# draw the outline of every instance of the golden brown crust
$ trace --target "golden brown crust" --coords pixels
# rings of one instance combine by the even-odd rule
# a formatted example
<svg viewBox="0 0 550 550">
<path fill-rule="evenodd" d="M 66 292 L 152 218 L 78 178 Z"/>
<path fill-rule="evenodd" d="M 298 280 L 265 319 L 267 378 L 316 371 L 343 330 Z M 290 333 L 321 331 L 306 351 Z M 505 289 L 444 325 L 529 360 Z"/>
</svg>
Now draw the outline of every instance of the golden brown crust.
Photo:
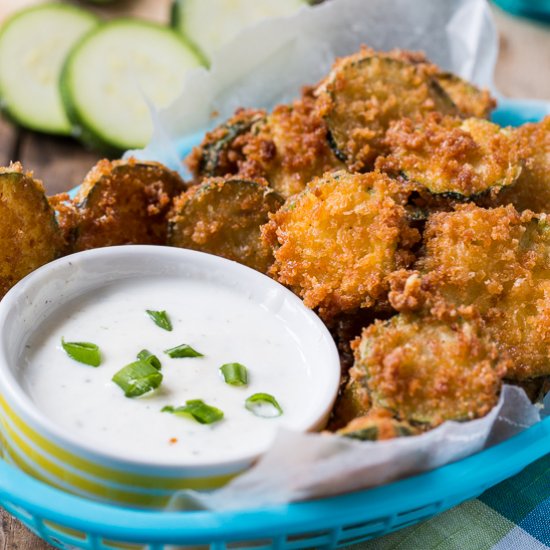
<svg viewBox="0 0 550 550">
<path fill-rule="evenodd" d="M 337 61 L 331 73 L 317 90 L 318 101 L 317 106 L 319 116 L 325 118 L 330 133 L 329 137 L 339 157 L 346 161 L 348 168 L 353 171 L 363 171 L 371 168 L 377 156 L 386 152 L 384 135 L 391 122 L 406 117 L 416 120 L 431 112 L 437 111 L 451 115 L 459 114 L 457 109 L 424 64 L 415 64 L 403 57 L 364 50 L 359 53 Z"/>
<path fill-rule="evenodd" d="M 492 111 L 496 106 L 497 102 L 491 95 L 487 89 L 481 89 L 451 73 L 439 73 L 434 75 L 440 85 L 458 108 L 462 116 L 466 118 L 472 117 L 488 119 Z"/>
<path fill-rule="evenodd" d="M 243 150 L 246 160 L 241 164 L 239 173 L 244 176 L 251 175 L 262 175 L 267 179 L 271 187 L 285 198 L 289 197 L 303 190 L 305 186 L 313 177 L 320 176 L 327 171 L 343 167 L 342 163 L 335 157 L 328 144 L 326 123 L 315 113 L 315 100 L 308 89 L 305 89 L 301 99 L 288 106 L 284 105 L 277 106 L 264 124 L 260 126 L 256 135 L 250 136 Z"/>
<path fill-rule="evenodd" d="M 199 183 L 203 177 L 212 177 L 236 174 L 239 170 L 239 164 L 245 160 L 245 155 L 242 150 L 247 141 L 242 139 L 241 135 L 249 136 L 255 123 L 265 120 L 266 111 L 257 109 L 241 109 L 237 110 L 233 116 L 225 122 L 211 131 L 207 132 L 200 145 L 194 148 L 185 163 L 195 178 L 195 183 Z"/>
<path fill-rule="evenodd" d="M 80 189 L 75 201 L 78 206 L 79 216 L 74 243 L 74 250 L 78 251 L 107 246 L 127 244 L 166 244 L 167 232 L 166 216 L 169 210 L 172 197 L 184 189 L 185 185 L 178 174 L 155 162 L 144 162 L 130 159 L 110 162 L 106 160 L 100 161 L 88 174 Z"/>
<path fill-rule="evenodd" d="M 449 318 L 461 308 L 471 306 L 483 316 L 492 339 L 498 344 L 500 350 L 513 360 L 508 373 L 509 379 L 526 379 L 550 374 L 550 280 L 548 276 L 548 259 L 550 255 L 550 225 L 545 215 L 536 215 L 529 211 L 518 213 L 512 206 L 484 209 L 470 204 L 461 206 L 454 212 L 433 214 L 429 219 L 424 234 L 424 244 L 414 273 L 403 271 L 392 275 L 389 299 L 393 306 L 400 311 L 427 311 L 441 318 Z"/>
<path fill-rule="evenodd" d="M 482 119 L 461 119 L 442 116 L 438 113 L 432 113 L 416 123 L 409 119 L 403 119 L 393 122 L 385 135 L 385 142 L 389 151 L 389 156 L 377 158 L 376 167 L 395 176 L 403 174 L 410 180 L 418 183 L 418 191 L 436 194 L 448 194 L 468 198 L 490 191 L 494 196 L 503 187 L 514 183 L 521 172 L 522 164 L 510 129 L 506 129 Z"/>
<path fill-rule="evenodd" d="M 265 180 L 244 180 L 235 177 L 206 179 L 201 185 L 193 187 L 175 200 L 170 219 L 169 245 L 206 252 L 240 262 L 263 273 L 267 271 L 273 260 L 271 249 L 260 238 L 260 226 L 267 222 L 269 213 L 276 211 L 283 203 L 283 198 L 269 188 Z"/>
<path fill-rule="evenodd" d="M 73 245 L 75 236 L 75 232 L 78 224 L 79 216 L 78 209 L 68 193 L 60 193 L 55 195 L 48 197 L 49 204 L 56 213 L 57 220 L 61 234 L 63 243 L 63 254 L 68 254 L 73 252 Z"/>
<path fill-rule="evenodd" d="M 418 232 L 409 227 L 400 188 L 391 180 L 381 173 L 355 174 L 339 171 L 313 180 L 302 194 L 287 201 L 282 209 L 272 216 L 269 224 L 263 228 L 263 236 L 274 249 L 275 262 L 270 271 L 274 278 L 288 286 L 301 296 L 308 307 L 318 308 L 321 316 L 328 320 L 338 314 L 358 308 L 372 307 L 385 300 L 388 287 L 386 278 L 394 270 L 408 265 L 413 258 L 409 250 L 419 237 Z"/>
<path fill-rule="evenodd" d="M 405 316 L 401 314 L 385 322 L 378 321 L 364 330 L 362 337 L 355 342 L 356 362 L 351 372 L 351 379 L 368 388 L 373 406 L 388 409 L 400 420 L 424 424 L 434 427 L 446 420 L 466 420 L 481 417 L 488 413 L 497 402 L 502 382 L 508 363 L 499 356 L 496 345 L 489 340 L 483 325 L 479 319 L 466 320 L 458 319 L 452 324 L 428 317 Z"/>
<path fill-rule="evenodd" d="M 505 205 L 511 203 L 520 211 L 528 209 L 538 213 L 550 213 L 550 115 L 540 122 L 525 124 L 513 130 L 512 135 L 518 146 L 519 156 L 523 163 L 523 169 L 517 182 L 512 187 L 503 189 L 497 198 L 498 204 Z"/>
<path fill-rule="evenodd" d="M 0 170 L 0 298 L 21 279 L 34 270 L 60 256 L 63 249 L 63 243 L 61 233 L 55 219 L 55 213 L 49 204 L 41 181 L 34 179 L 32 172 L 24 172 L 20 163 L 15 163 Z"/>
<path fill-rule="evenodd" d="M 399 437 L 411 436 L 420 433 L 420 429 L 406 422 L 396 420 L 388 410 L 378 408 L 370 410 L 366 415 L 358 417 L 352 420 L 344 427 L 338 430 L 338 434 L 346 437 L 363 441 L 375 441 L 393 439 Z"/>
</svg>

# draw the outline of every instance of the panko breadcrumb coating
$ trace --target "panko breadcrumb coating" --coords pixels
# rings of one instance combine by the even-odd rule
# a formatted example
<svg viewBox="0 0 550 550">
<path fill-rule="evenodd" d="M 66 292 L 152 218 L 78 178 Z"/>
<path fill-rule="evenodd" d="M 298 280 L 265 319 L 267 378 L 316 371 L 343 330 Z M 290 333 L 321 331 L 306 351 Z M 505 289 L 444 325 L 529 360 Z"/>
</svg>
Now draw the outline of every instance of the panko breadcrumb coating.
<svg viewBox="0 0 550 550">
<path fill-rule="evenodd" d="M 386 152 L 384 135 L 391 122 L 406 117 L 417 120 L 434 111 L 450 115 L 459 115 L 457 108 L 432 75 L 433 71 L 423 64 L 415 64 L 398 56 L 365 50 L 357 54 L 338 60 L 329 76 L 322 82 L 316 92 L 318 114 L 325 119 L 329 132 L 329 138 L 337 156 L 353 171 L 365 171 L 372 167 L 377 156 Z"/>
<path fill-rule="evenodd" d="M 384 409 L 373 409 L 365 415 L 354 419 L 343 428 L 337 431 L 338 434 L 352 439 L 363 441 L 375 441 L 392 439 L 398 437 L 404 437 L 413 435 L 420 433 L 420 429 L 409 424 L 409 423 L 397 420 L 392 416 L 390 412 Z"/>
<path fill-rule="evenodd" d="M 496 101 L 490 94 L 488 90 L 479 88 L 455 75 L 450 73 L 437 73 L 434 76 L 440 85 L 445 91 L 459 110 L 461 115 L 465 118 L 471 117 L 488 119 L 492 111 L 496 106 Z"/>
<path fill-rule="evenodd" d="M 273 189 L 286 198 L 303 190 L 307 182 L 329 170 L 342 167 L 342 163 L 335 157 L 328 144 L 326 124 L 315 112 L 315 100 L 309 88 L 305 88 L 300 99 L 289 105 L 278 105 L 269 116 L 264 111 L 254 110 L 240 110 L 227 122 L 207 134 L 200 146 L 194 149 L 186 163 L 198 182 L 201 177 L 235 175 L 243 179 L 265 178 Z"/>
<path fill-rule="evenodd" d="M 244 135 L 248 137 L 253 126 L 259 122 L 265 123 L 266 111 L 257 109 L 245 109 L 241 108 L 227 121 L 206 134 L 200 145 L 194 148 L 186 160 L 187 166 L 194 176 L 197 184 L 204 177 L 212 177 L 236 174 L 239 170 L 239 163 L 243 161 L 245 157 L 242 148 L 246 141 L 238 138 Z"/>
<path fill-rule="evenodd" d="M 501 127 L 485 120 L 472 118 L 463 120 L 434 113 L 416 123 L 406 118 L 392 123 L 385 136 L 385 142 L 390 153 L 387 157 L 378 157 L 376 164 L 377 168 L 396 176 L 403 174 L 407 179 L 417 183 L 419 192 L 449 195 L 459 200 L 490 192 L 493 198 L 502 187 L 512 185 L 520 175 L 522 167 L 511 129 Z"/>
<path fill-rule="evenodd" d="M 523 163 L 523 169 L 517 182 L 511 187 L 502 190 L 497 199 L 499 204 L 505 205 L 511 203 L 520 211 L 528 209 L 538 213 L 550 213 L 550 116 L 546 116 L 541 122 L 525 124 L 513 130 L 512 136 L 518 145 L 519 155 Z"/>
<path fill-rule="evenodd" d="M 267 182 L 237 179 L 237 177 L 206 179 L 201 185 L 193 187 L 176 199 L 170 216 L 169 245 L 206 252 L 237 261 L 261 272 L 266 273 L 273 260 L 272 251 L 260 238 L 260 227 L 267 222 L 269 213 L 277 211 L 283 203 L 283 199 L 267 186 Z"/>
<path fill-rule="evenodd" d="M 166 244 L 167 232 L 166 216 L 169 210 L 172 198 L 185 188 L 185 184 L 178 174 L 155 162 L 144 162 L 131 159 L 114 161 L 101 160 L 88 174 L 75 199 L 78 209 L 78 218 L 73 247 L 77 251 L 107 246 L 127 244 Z"/>
<path fill-rule="evenodd" d="M 264 239 L 274 248 L 275 261 L 270 271 L 273 277 L 290 288 L 302 297 L 306 306 L 319 309 L 320 315 L 327 320 L 338 314 L 358 308 L 372 307 L 386 299 L 387 276 L 396 269 L 407 266 L 413 258 L 409 249 L 419 238 L 418 231 L 409 227 L 404 206 L 405 198 L 400 193 L 400 188 L 390 178 L 380 173 L 355 174 L 339 171 L 313 180 L 301 194 L 287 201 L 284 207 L 272 216 L 270 223 L 263 228 Z"/>
<path fill-rule="evenodd" d="M 511 206 L 486 209 L 471 204 L 458 207 L 455 212 L 437 213 L 429 217 L 424 234 L 424 244 L 413 272 L 402 271 L 392 274 L 389 298 L 393 306 L 400 311 L 428 310 L 435 315 L 448 315 L 449 307 L 472 306 L 484 316 L 490 336 L 497 344 L 502 353 L 506 353 L 512 360 L 507 376 L 511 379 L 526 379 L 550 374 L 550 225 L 546 215 L 525 211 L 520 214 Z"/>
<path fill-rule="evenodd" d="M 486 415 L 497 402 L 508 362 L 500 357 L 496 345 L 490 340 L 480 319 L 465 320 L 458 318 L 451 324 L 430 317 L 406 316 L 401 314 L 385 322 L 378 321 L 364 330 L 362 337 L 354 342 L 356 361 L 351 371 L 351 379 L 368 389 L 374 408 L 383 408 L 390 411 L 400 420 L 434 427 L 446 420 L 469 420 Z"/>
<path fill-rule="evenodd" d="M 61 255 L 63 248 L 62 236 L 55 218 L 55 214 L 45 195 L 42 182 L 33 178 L 33 173 L 24 171 L 20 163 L 15 163 L 5 168 L 0 168 L 0 297 L 4 296 L 9 289 L 21 279 L 31 272 Z"/>
</svg>

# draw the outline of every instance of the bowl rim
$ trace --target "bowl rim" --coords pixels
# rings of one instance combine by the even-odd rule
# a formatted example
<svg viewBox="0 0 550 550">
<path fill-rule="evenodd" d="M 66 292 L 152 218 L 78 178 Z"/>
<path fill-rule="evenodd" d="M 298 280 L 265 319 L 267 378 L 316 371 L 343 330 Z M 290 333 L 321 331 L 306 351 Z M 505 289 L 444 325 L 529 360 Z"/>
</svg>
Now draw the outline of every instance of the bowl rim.
<svg viewBox="0 0 550 550">
<path fill-rule="evenodd" d="M 322 391 L 320 403 L 300 424 L 288 429 L 304 432 L 317 429 L 319 425 L 330 413 L 338 392 L 340 381 L 340 362 L 336 345 L 328 329 L 317 315 L 303 304 L 301 299 L 284 286 L 265 275 L 237 262 L 203 252 L 160 245 L 122 245 L 89 250 L 65 256 L 42 266 L 28 275 L 11 288 L 0 302 L 0 340 L 5 338 L 4 332 L 8 318 L 21 295 L 38 284 L 59 268 L 69 269 L 76 259 L 107 265 L 106 259 L 119 259 L 140 256 L 144 259 L 156 259 L 169 258 L 184 263 L 189 262 L 204 269 L 212 265 L 229 276 L 241 276 L 259 286 L 275 289 L 291 302 L 309 322 L 304 324 L 304 330 L 316 329 L 320 334 L 319 345 L 327 346 L 326 361 L 315 368 L 325 376 L 325 383 L 318 385 Z M 194 477 L 202 475 L 210 476 L 238 472 L 250 465 L 267 451 L 248 453 L 232 459 L 186 464 L 184 458 L 178 463 L 168 463 L 122 455 L 115 451 L 100 448 L 97 442 L 90 444 L 85 440 L 69 433 L 63 428 L 43 414 L 24 389 L 10 367 L 5 346 L 0 345 L 0 394 L 21 419 L 41 436 L 65 450 L 89 461 L 137 473 L 147 473 L 164 476 L 190 474 Z M 79 269 L 75 279 L 86 278 L 86 270 Z M 50 316 L 57 309 L 54 301 Z M 136 271 L 135 276 L 140 277 L 140 273 Z"/>
</svg>

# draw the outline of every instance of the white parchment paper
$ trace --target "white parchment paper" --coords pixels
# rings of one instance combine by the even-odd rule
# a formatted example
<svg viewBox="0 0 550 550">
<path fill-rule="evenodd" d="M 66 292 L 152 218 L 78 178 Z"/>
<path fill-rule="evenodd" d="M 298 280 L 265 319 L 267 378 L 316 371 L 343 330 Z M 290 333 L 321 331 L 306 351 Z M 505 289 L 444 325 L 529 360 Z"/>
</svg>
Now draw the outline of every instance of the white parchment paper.
<svg viewBox="0 0 550 550">
<path fill-rule="evenodd" d="M 399 48 L 424 51 L 438 65 L 480 85 L 492 88 L 492 76 L 497 53 L 497 39 L 487 2 L 482 0 L 332 0 L 317 7 L 305 7 L 294 16 L 262 22 L 244 32 L 215 56 L 210 70 L 197 68 L 187 75 L 182 93 L 172 105 L 158 113 L 154 113 L 155 129 L 152 141 L 144 150 L 128 152 L 141 158 L 157 160 L 181 171 L 181 156 L 204 131 L 228 117 L 240 106 L 269 108 L 297 97 L 302 85 L 315 83 L 329 71 L 335 57 L 350 54 L 364 44 L 380 50 Z M 331 435 L 279 432 L 270 449 L 255 466 L 223 488 L 207 495 L 186 491 L 176 496 L 170 506 L 175 509 L 197 508 L 234 509 L 287 502 L 331 495 L 381 484 L 455 461 L 505 439 L 540 420 L 539 410 L 530 403 L 523 390 L 505 385 L 498 406 L 484 418 L 464 423 L 448 422 L 424 435 L 374 443 L 354 441 Z"/>
<path fill-rule="evenodd" d="M 486 0 L 332 0 L 313 7 L 306 6 L 292 16 L 263 21 L 245 30 L 212 59 L 211 69 L 198 68 L 188 72 L 182 92 L 172 105 L 154 114 L 154 135 L 149 145 L 144 150 L 127 153 L 142 159 L 160 161 L 177 170 L 182 170 L 181 157 L 205 130 L 227 118 L 239 107 L 272 108 L 275 104 L 289 101 L 298 96 L 302 86 L 315 83 L 327 74 L 336 57 L 354 53 L 363 44 L 382 50 L 397 48 L 424 51 L 433 62 L 481 86 L 492 88 L 492 78 L 497 52 L 497 35 Z"/>
</svg>

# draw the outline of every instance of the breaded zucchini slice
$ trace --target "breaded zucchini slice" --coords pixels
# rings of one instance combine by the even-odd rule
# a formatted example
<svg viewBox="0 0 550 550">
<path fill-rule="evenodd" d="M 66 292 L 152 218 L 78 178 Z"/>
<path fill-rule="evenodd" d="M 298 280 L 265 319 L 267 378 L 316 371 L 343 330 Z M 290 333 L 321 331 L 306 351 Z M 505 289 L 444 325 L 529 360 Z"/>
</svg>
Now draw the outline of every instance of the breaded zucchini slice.
<svg viewBox="0 0 550 550">
<path fill-rule="evenodd" d="M 384 135 L 391 122 L 404 117 L 418 119 L 433 111 L 451 115 L 458 115 L 458 109 L 424 65 L 411 63 L 405 60 L 383 54 L 368 53 L 360 57 L 354 55 L 337 61 L 332 72 L 317 90 L 319 115 L 327 122 L 329 141 L 336 155 L 353 171 L 363 171 L 371 168 L 376 157 L 385 152 Z"/>
<path fill-rule="evenodd" d="M 385 142 L 390 152 L 388 156 L 377 160 L 376 167 L 395 175 L 403 174 L 408 180 L 418 183 L 420 192 L 425 190 L 433 194 L 440 194 L 459 200 L 464 200 L 488 193 L 494 197 L 504 187 L 512 185 L 519 177 L 522 167 L 511 129 L 503 128 L 484 119 L 471 118 L 464 120 L 451 117 L 443 117 L 437 112 L 420 121 L 414 122 L 407 118 L 392 123 L 386 134 Z"/>
<path fill-rule="evenodd" d="M 240 174 L 247 176 L 259 175 L 265 177 L 271 187 L 285 198 L 289 197 L 303 190 L 308 182 L 328 171 L 343 167 L 328 145 L 326 124 L 322 118 L 318 116 L 315 110 L 315 101 L 309 89 L 305 89 L 301 98 L 290 105 L 278 105 L 267 118 L 265 124 L 259 125 L 257 133 L 251 137 L 243 149 L 245 160 L 241 165 Z"/>
<path fill-rule="evenodd" d="M 407 422 L 397 420 L 392 416 L 390 412 L 384 409 L 373 409 L 364 416 L 356 418 L 351 421 L 343 428 L 337 431 L 338 434 L 351 439 L 366 441 L 375 441 L 393 439 L 399 437 L 405 437 L 414 435 L 420 433 L 419 428 L 411 425 Z"/>
<path fill-rule="evenodd" d="M 509 292 L 517 282 L 518 278 L 526 275 L 527 249 L 522 248 L 525 238 L 525 228 L 522 217 L 512 206 L 486 209 L 470 204 L 457 206 L 456 211 L 435 213 L 429 217 L 425 228 L 423 245 L 415 267 L 424 275 L 424 290 L 428 287 L 441 293 L 445 299 L 454 304 L 475 305 L 483 315 Z"/>
<path fill-rule="evenodd" d="M 454 307 L 473 306 L 485 319 L 489 333 L 502 352 L 507 354 L 513 360 L 508 372 L 508 378 L 516 380 L 550 375 L 550 224 L 547 216 L 526 211 L 520 214 L 511 206 L 486 209 L 470 204 L 458 207 L 456 211 L 433 214 L 428 220 L 424 234 L 424 243 L 416 264 L 417 272 L 392 275 L 392 290 L 389 295 L 392 305 L 401 311 L 427 310 L 444 317 Z"/>
<path fill-rule="evenodd" d="M 75 200 L 78 207 L 78 220 L 74 237 L 74 250 L 78 251 L 107 246 L 127 244 L 166 244 L 167 232 L 166 216 L 169 210 L 172 197 L 181 192 L 186 186 L 177 173 L 156 162 L 147 162 L 131 159 L 114 161 L 102 160 L 88 173 Z"/>
<path fill-rule="evenodd" d="M 4 296 L 7 291 L 21 279 L 34 270 L 61 255 L 63 244 L 61 234 L 55 218 L 55 214 L 48 202 L 41 182 L 33 178 L 32 173 L 25 173 L 18 162 L 7 167 L 0 168 L 0 297 Z"/>
<path fill-rule="evenodd" d="M 273 247 L 275 259 L 270 274 L 302 297 L 306 306 L 319 309 L 320 316 L 328 320 L 341 313 L 359 308 L 372 307 L 386 299 L 387 284 L 386 277 L 394 270 L 407 265 L 413 259 L 409 249 L 419 238 L 418 231 L 410 228 L 404 205 L 406 199 L 395 182 L 382 173 L 353 174 L 343 171 L 337 171 L 313 180 L 300 195 L 287 200 L 284 207 L 271 217 L 271 221 L 263 229 L 264 238 Z"/>
<path fill-rule="evenodd" d="M 538 213 L 550 213 L 550 116 L 537 123 L 528 123 L 512 130 L 512 137 L 518 145 L 520 159 L 523 161 L 523 169 L 516 183 L 512 186 L 502 190 L 497 199 L 499 204 L 505 205 L 511 203 L 520 211 L 528 209 Z"/>
<path fill-rule="evenodd" d="M 371 402 L 367 388 L 350 379 L 341 389 L 335 405 L 333 409 L 331 418 L 328 426 L 328 430 L 335 431 L 344 427 L 357 418 L 365 416 L 371 409 Z"/>
<path fill-rule="evenodd" d="M 280 196 L 267 186 L 266 182 L 232 178 L 228 179 L 213 178 L 207 180 L 199 186 L 193 187 L 175 200 L 170 220 L 169 245 L 210 253 L 236 261 L 262 272 L 266 273 L 273 260 L 271 249 L 260 238 L 260 227 L 268 221 L 269 214 L 278 210 L 284 201 Z"/>
<path fill-rule="evenodd" d="M 239 161 L 243 161 L 242 145 L 247 141 L 239 138 L 251 132 L 254 126 L 264 124 L 266 112 L 262 110 L 252 109 L 239 109 L 229 120 L 206 134 L 201 144 L 195 148 L 186 160 L 187 166 L 198 182 L 203 178 L 236 174 L 239 170 Z"/>
<path fill-rule="evenodd" d="M 437 81 L 460 111 L 461 115 L 466 118 L 474 117 L 488 119 L 492 111 L 496 106 L 496 101 L 486 89 L 480 89 L 459 77 L 451 73 L 439 73 L 434 75 Z"/>
<path fill-rule="evenodd" d="M 451 324 L 428 317 L 406 316 L 400 314 L 385 322 L 378 321 L 364 330 L 362 336 L 354 342 L 356 361 L 351 373 L 352 379 L 367 387 L 374 407 L 387 409 L 400 420 L 433 428 L 447 420 L 469 420 L 486 415 L 498 401 L 503 378 L 506 373 L 507 361 L 500 358 L 496 345 L 490 340 L 479 319 L 465 320 L 458 318 Z"/>
<path fill-rule="evenodd" d="M 510 379 L 521 380 L 550 375 L 550 219 L 544 214 L 535 215 L 527 211 L 522 214 L 522 227 L 524 231 L 516 246 L 515 252 L 517 264 L 515 279 L 493 309 L 489 310 L 486 316 L 490 333 L 501 349 L 507 352 L 513 361 L 508 373 Z"/>
</svg>

